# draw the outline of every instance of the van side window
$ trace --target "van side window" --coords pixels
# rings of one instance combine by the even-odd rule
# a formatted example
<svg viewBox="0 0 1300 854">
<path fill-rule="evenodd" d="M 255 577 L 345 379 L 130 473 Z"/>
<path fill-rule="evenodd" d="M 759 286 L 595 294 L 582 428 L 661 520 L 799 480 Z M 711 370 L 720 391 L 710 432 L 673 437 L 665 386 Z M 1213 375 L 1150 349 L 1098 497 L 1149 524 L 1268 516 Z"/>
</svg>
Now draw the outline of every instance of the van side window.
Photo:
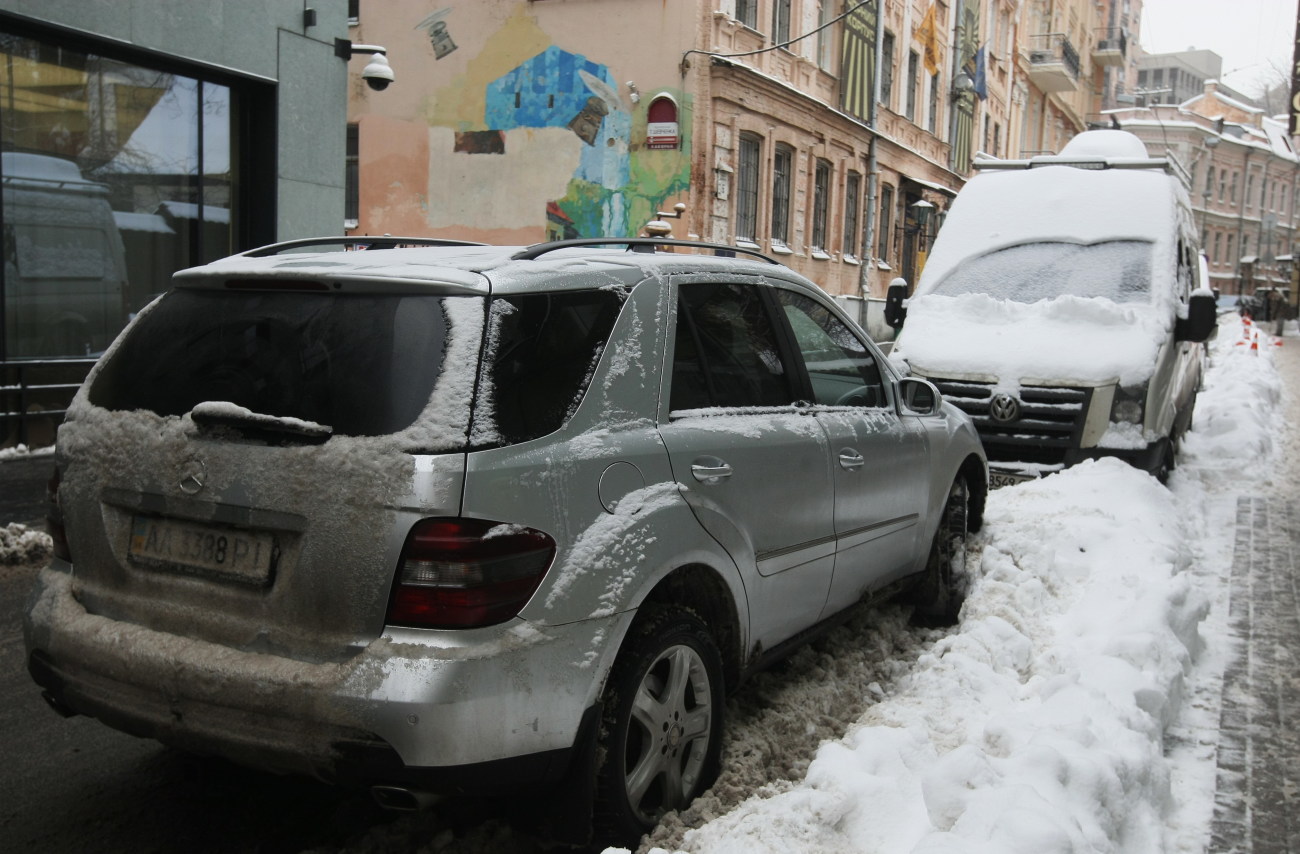
<svg viewBox="0 0 1300 854">
<path fill-rule="evenodd" d="M 1177 259 L 1176 288 L 1176 295 L 1180 301 L 1186 302 L 1189 298 L 1192 288 L 1193 276 L 1192 255 L 1191 250 L 1185 241 L 1180 239 L 1178 244 Z"/>
</svg>

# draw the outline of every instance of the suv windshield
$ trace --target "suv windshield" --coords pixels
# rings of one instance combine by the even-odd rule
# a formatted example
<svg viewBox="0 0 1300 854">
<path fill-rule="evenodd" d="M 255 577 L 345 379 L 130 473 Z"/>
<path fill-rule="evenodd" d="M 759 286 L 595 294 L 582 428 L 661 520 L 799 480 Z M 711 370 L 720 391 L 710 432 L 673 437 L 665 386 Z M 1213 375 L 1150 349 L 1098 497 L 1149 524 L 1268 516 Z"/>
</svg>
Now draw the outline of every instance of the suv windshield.
<svg viewBox="0 0 1300 854">
<path fill-rule="evenodd" d="M 1055 299 L 1064 295 L 1105 298 L 1117 302 L 1147 302 L 1150 289 L 1152 242 L 1132 240 L 1115 240 L 1089 244 L 1062 242 L 1038 242 L 994 251 L 959 266 L 932 291 L 936 294 L 950 296 L 977 293 L 1021 303 L 1031 303 Z"/>
<path fill-rule="evenodd" d="M 181 416 L 203 402 L 229 402 L 264 416 L 298 419 L 330 427 L 333 435 L 374 436 L 391 434 L 410 426 L 424 409 L 441 374 L 448 331 L 442 296 L 314 294 L 176 289 L 165 296 L 131 330 L 102 369 L 88 393 L 92 404 L 115 410 L 148 410 L 162 416 Z"/>
</svg>

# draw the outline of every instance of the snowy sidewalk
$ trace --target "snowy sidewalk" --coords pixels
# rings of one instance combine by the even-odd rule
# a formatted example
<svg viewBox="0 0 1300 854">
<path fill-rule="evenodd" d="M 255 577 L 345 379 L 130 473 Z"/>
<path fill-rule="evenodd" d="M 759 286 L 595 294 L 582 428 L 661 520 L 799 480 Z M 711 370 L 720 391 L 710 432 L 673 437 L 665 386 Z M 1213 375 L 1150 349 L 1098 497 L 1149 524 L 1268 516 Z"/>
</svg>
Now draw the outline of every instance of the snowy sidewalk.
<svg viewBox="0 0 1300 854">
<path fill-rule="evenodd" d="M 1214 813 L 1210 854 L 1294 854 L 1300 851 L 1300 668 L 1300 614 L 1297 610 L 1298 556 L 1300 549 L 1300 510 L 1294 500 L 1242 496 L 1238 502 L 1229 614 L 1229 634 L 1236 650 L 1225 671 Z"/>
</svg>

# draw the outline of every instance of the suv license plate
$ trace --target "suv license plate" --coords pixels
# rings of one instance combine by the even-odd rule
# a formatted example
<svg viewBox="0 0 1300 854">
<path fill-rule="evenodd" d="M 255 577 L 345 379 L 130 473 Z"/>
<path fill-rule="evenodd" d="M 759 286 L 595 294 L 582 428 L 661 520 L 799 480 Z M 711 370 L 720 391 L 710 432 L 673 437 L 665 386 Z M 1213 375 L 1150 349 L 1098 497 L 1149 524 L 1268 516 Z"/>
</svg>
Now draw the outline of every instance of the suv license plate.
<svg viewBox="0 0 1300 854">
<path fill-rule="evenodd" d="M 273 535 L 265 532 L 241 531 L 179 520 L 142 516 L 133 518 L 132 533 L 128 550 L 131 557 L 146 563 L 168 565 L 211 573 L 245 583 L 263 585 L 269 581 L 274 547 Z"/>
</svg>

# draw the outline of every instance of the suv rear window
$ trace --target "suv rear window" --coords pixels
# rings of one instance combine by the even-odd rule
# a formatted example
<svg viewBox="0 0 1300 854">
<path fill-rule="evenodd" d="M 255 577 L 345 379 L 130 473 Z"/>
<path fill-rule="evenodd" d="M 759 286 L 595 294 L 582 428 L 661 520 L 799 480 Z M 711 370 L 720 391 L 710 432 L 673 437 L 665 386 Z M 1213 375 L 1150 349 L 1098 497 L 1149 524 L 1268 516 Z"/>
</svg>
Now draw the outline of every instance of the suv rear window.
<svg viewBox="0 0 1300 854">
<path fill-rule="evenodd" d="M 161 416 L 181 416 L 206 401 L 227 401 L 261 414 L 305 420 L 330 426 L 335 436 L 385 436 L 411 426 L 427 404 L 442 371 L 449 324 L 444 311 L 444 299 L 480 299 L 476 297 L 280 293 L 176 289 L 165 296 L 130 331 L 98 375 L 88 395 L 92 404 L 114 410 L 149 410 Z"/>
</svg>

